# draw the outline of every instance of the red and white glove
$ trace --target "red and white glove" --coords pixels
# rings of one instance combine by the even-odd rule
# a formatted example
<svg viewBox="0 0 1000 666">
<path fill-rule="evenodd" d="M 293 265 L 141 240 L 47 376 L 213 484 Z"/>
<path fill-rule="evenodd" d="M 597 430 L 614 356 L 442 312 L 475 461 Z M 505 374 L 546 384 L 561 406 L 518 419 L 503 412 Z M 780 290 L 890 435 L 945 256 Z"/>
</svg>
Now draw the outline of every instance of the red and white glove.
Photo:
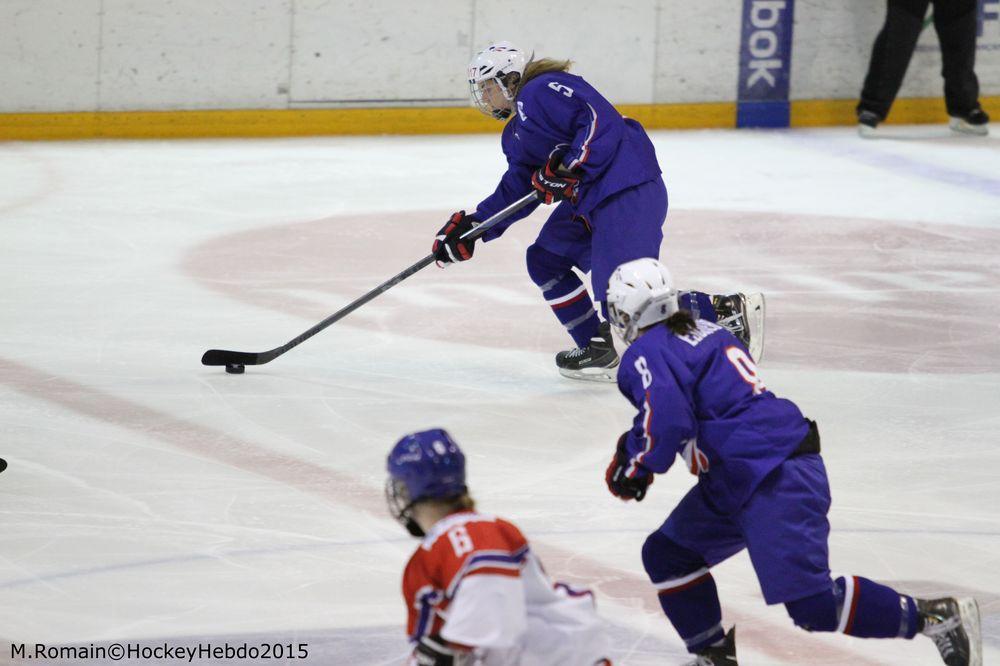
<svg viewBox="0 0 1000 666">
<path fill-rule="evenodd" d="M 575 202 L 577 195 L 577 188 L 581 179 L 561 165 L 561 156 L 553 155 L 545 165 L 537 170 L 532 176 L 532 185 L 538 191 L 540 201 L 546 204 L 550 204 L 567 199 Z"/>
<path fill-rule="evenodd" d="M 606 483 L 610 492 L 624 501 L 634 499 L 638 502 L 644 500 L 648 487 L 654 482 L 654 474 L 648 469 L 637 463 L 635 465 L 636 471 L 633 477 L 626 476 L 626 472 L 633 464 L 625 446 L 628 434 L 628 430 L 619 437 L 614 456 L 606 470 Z"/>
<path fill-rule="evenodd" d="M 436 236 L 432 246 L 432 252 L 438 265 L 442 267 L 452 263 L 472 259 L 475 239 L 462 240 L 461 236 L 479 224 L 479 220 L 471 215 L 466 215 L 464 210 L 453 213 L 447 223 L 441 228 Z"/>
</svg>

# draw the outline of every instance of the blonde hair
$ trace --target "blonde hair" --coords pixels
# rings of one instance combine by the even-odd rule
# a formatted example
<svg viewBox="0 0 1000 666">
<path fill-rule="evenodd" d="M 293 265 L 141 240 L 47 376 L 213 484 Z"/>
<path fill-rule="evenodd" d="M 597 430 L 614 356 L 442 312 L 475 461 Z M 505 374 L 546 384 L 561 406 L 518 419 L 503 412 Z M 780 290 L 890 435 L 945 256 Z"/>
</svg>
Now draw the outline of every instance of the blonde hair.
<svg viewBox="0 0 1000 666">
<path fill-rule="evenodd" d="M 533 78 L 546 73 L 557 72 L 568 72 L 573 63 L 571 60 L 559 60 L 548 58 L 541 59 L 528 61 L 518 85 L 522 86 Z"/>
<path fill-rule="evenodd" d="M 421 502 L 434 507 L 439 507 L 451 513 L 462 511 L 474 511 L 476 506 L 474 500 L 467 492 L 457 497 L 438 499 L 428 499 Z"/>
</svg>

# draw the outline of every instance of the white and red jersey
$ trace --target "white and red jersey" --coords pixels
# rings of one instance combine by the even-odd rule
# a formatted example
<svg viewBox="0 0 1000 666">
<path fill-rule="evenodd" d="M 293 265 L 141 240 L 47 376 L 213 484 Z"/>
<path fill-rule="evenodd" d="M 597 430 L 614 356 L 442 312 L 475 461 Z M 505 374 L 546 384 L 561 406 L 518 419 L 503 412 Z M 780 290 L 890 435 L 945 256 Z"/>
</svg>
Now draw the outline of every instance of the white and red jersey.
<svg viewBox="0 0 1000 666">
<path fill-rule="evenodd" d="M 602 663 L 609 652 L 605 628 L 595 612 L 592 593 L 550 581 L 518 528 L 505 520 L 470 511 L 451 514 L 434 525 L 408 563 L 403 576 L 403 592 L 409 613 L 408 634 L 414 642 L 427 635 L 437 635 L 451 643 L 473 648 L 476 664 L 487 666 L 519 665 L 524 666 L 588 666 Z"/>
</svg>

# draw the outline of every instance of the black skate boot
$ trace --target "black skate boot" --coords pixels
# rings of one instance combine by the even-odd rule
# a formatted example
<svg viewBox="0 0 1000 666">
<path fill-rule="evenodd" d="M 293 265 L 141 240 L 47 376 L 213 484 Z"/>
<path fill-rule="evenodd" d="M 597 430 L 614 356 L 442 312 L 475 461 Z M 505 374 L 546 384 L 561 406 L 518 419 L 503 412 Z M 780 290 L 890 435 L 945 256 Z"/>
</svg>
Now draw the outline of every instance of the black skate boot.
<svg viewBox="0 0 1000 666">
<path fill-rule="evenodd" d="M 733 627 L 726 634 L 721 645 L 716 646 L 712 646 L 701 651 L 696 654 L 696 659 L 684 666 L 737 666 L 736 650 L 735 645 L 735 627 Z"/>
<path fill-rule="evenodd" d="M 592 381 L 611 382 L 616 381 L 619 358 L 613 344 L 609 322 L 601 322 L 597 336 L 590 339 L 590 344 L 586 347 L 578 347 L 568 351 L 559 352 L 556 356 L 556 364 L 561 374 L 568 378 Z"/>
<path fill-rule="evenodd" d="M 982 666 L 982 650 L 979 609 L 975 600 L 971 598 L 949 598 L 929 600 L 916 599 L 918 613 L 923 622 L 921 633 L 931 638 L 935 643 L 945 664 L 949 666 Z"/>
<path fill-rule="evenodd" d="M 764 342 L 764 326 L 765 304 L 763 295 L 759 293 L 745 294 L 737 294 L 712 296 L 712 303 L 718 319 L 718 324 L 726 328 L 746 346 L 755 362 L 761 362 Z"/>
</svg>

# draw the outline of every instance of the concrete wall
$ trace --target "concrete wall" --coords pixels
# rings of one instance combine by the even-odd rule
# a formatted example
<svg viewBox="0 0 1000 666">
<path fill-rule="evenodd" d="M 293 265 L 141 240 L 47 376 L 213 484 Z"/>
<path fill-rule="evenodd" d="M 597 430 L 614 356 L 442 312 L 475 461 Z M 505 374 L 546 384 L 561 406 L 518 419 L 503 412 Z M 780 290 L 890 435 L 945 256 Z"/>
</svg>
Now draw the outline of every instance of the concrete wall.
<svg viewBox="0 0 1000 666">
<path fill-rule="evenodd" d="M 851 98 L 858 95 L 867 68 L 873 42 L 885 19 L 885 2 L 877 0 L 841 0 L 835 3 L 824 0 L 797 0 L 793 53 L 791 99 L 830 99 Z M 900 97 L 933 97 L 942 95 L 941 58 L 936 34 L 931 26 L 922 33 L 900 92 Z M 978 38 L 977 65 L 976 69 L 984 96 L 1000 94 L 1000 0 L 981 0 L 981 33 Z"/>
<path fill-rule="evenodd" d="M 737 0 L 582 0 L 573 4 L 474 0 L 158 0 L 0 0 L 0 113 L 104 110 L 271 109 L 401 105 L 458 106 L 468 104 L 464 70 L 473 53 L 491 40 L 508 39 L 540 54 L 575 59 L 576 69 L 618 104 L 734 101 L 736 95 L 742 3 Z M 872 43 L 885 13 L 881 0 L 797 0 L 795 10 L 790 93 L 792 99 L 852 98 L 858 93 Z M 982 0 L 985 12 L 977 67 L 984 94 L 1000 94 L 1000 0 Z M 940 96 L 940 57 L 932 29 L 921 37 L 902 95 L 920 97 Z"/>
</svg>

